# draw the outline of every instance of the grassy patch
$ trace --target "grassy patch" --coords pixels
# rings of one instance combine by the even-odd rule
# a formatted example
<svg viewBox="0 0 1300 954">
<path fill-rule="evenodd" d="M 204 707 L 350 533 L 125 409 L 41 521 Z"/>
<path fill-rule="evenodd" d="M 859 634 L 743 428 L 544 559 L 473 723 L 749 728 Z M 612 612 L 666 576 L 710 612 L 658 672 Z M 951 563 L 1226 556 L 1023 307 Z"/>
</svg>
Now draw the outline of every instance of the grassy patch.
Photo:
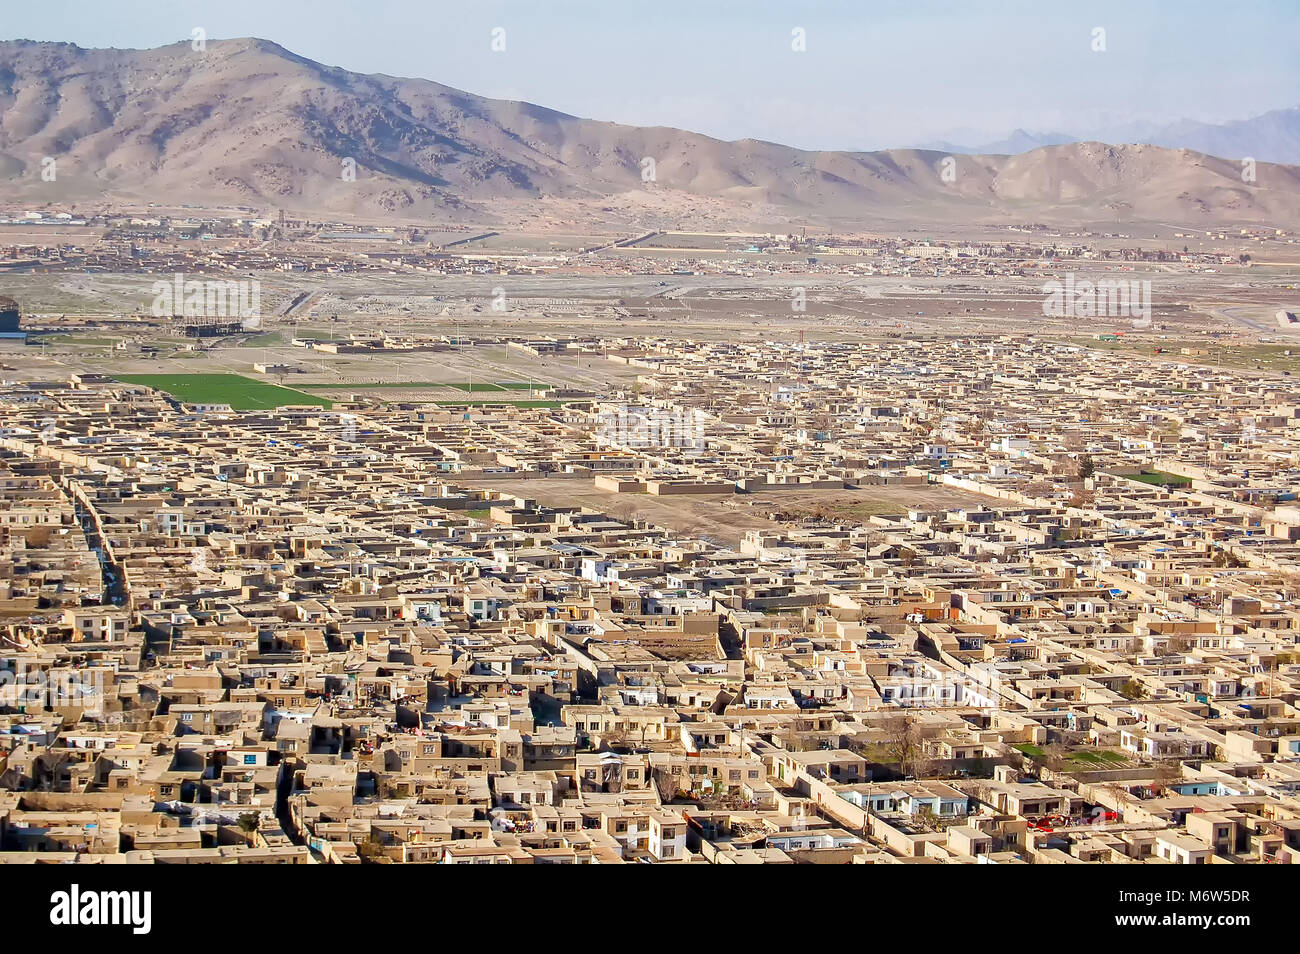
<svg viewBox="0 0 1300 954">
<path fill-rule="evenodd" d="M 267 347 L 284 343 L 284 337 L 282 332 L 278 331 L 273 331 L 256 335 L 248 339 L 245 343 L 246 346 L 255 347 Z"/>
<path fill-rule="evenodd" d="M 495 384 L 484 382 L 448 382 L 442 386 L 452 388 L 469 393 L 488 392 L 504 392 L 504 388 Z"/>
<path fill-rule="evenodd" d="M 125 383 L 144 385 L 165 392 L 183 403 L 228 404 L 235 410 L 261 410 L 287 405 L 314 405 L 331 408 L 331 401 L 297 391 L 234 374 L 213 373 L 209 374 L 130 374 L 116 375 L 117 379 Z"/>
<path fill-rule="evenodd" d="M 1126 478 L 1157 486 L 1186 487 L 1191 485 L 1192 479 L 1183 476 L 1159 471 L 1143 471 L 1138 473 L 1122 474 Z"/>
<path fill-rule="evenodd" d="M 1105 750 L 1080 749 L 1069 754 L 1067 760 L 1087 766 L 1114 766 L 1126 764 L 1127 759 L 1118 753 Z"/>
</svg>

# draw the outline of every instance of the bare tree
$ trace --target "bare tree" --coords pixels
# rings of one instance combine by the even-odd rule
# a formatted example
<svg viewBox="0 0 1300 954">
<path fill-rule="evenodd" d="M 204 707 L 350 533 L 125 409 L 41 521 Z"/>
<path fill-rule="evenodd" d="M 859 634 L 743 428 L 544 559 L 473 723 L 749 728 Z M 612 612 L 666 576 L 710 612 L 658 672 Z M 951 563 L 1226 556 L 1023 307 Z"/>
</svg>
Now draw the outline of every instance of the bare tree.
<svg viewBox="0 0 1300 954">
<path fill-rule="evenodd" d="M 908 712 L 891 717 L 885 722 L 885 729 L 890 734 L 885 746 L 892 761 L 897 762 L 903 774 L 919 778 L 929 772 L 930 761 L 927 757 L 926 744 L 921 731 L 919 720 Z"/>
<path fill-rule="evenodd" d="M 653 780 L 661 802 L 666 803 L 671 802 L 677 795 L 679 791 L 678 778 L 672 774 L 670 769 L 666 767 L 653 770 Z"/>
<path fill-rule="evenodd" d="M 1177 762 L 1161 761 L 1155 765 L 1154 770 L 1152 788 L 1156 793 L 1162 793 L 1182 777 L 1181 767 Z"/>
</svg>

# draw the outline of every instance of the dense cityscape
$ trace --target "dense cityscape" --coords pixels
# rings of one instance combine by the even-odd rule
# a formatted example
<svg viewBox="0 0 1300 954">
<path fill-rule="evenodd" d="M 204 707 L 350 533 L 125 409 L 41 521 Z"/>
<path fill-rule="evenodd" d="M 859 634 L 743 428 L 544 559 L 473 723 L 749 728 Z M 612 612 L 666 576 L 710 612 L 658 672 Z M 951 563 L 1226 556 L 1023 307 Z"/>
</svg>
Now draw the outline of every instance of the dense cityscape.
<svg viewBox="0 0 1300 954">
<path fill-rule="evenodd" d="M 53 852 L 71 859 L 497 863 L 994 861 L 999 862 L 1292 862 L 1300 835 L 1295 586 L 1300 559 L 1295 430 L 1300 407 L 1283 379 L 1115 353 L 1088 353 L 1075 345 L 1005 335 L 851 342 L 569 338 L 412 342 L 413 350 L 577 353 L 637 372 L 608 393 L 521 382 L 444 385 L 471 394 L 515 390 L 534 400 L 343 401 L 239 410 L 88 372 L 4 384 L 6 687 L 4 861 Z"/>
<path fill-rule="evenodd" d="M 831 895 L 849 891 L 848 925 L 894 917 L 913 943 L 932 928 L 965 945 L 1005 916 L 1019 943 L 1035 947 L 1197 937 L 1216 945 L 1289 923 L 1280 866 L 1300 864 L 1300 59 L 1300 14 L 1283 0 L 1252 0 L 1230 14 L 1204 0 L 1142 5 L 1102 0 L 1060 9 L 1008 0 L 851 4 L 796 0 L 638 5 L 294 1 L 65 3 L 8 9 L 0 49 L 0 866 L 11 873 L 3 936 L 15 943 L 334 944 L 432 943 L 476 949 L 526 923 L 481 912 L 488 898 L 518 909 L 526 898 L 510 869 L 449 872 L 447 866 L 563 865 L 584 898 L 546 923 L 606 927 L 634 872 L 598 874 L 592 866 L 699 867 L 766 866 L 764 888 L 813 874 L 776 908 L 686 902 L 632 932 L 647 947 L 662 927 L 712 946 L 748 929 L 805 946 L 841 917 Z"/>
</svg>

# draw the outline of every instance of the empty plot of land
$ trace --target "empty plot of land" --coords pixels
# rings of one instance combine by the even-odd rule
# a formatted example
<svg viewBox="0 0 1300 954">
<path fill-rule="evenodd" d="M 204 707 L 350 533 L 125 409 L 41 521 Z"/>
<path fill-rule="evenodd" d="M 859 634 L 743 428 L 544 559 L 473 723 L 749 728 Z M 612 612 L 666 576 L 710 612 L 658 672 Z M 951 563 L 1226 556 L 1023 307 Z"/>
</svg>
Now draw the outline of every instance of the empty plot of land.
<svg viewBox="0 0 1300 954">
<path fill-rule="evenodd" d="M 1076 337 L 1065 339 L 1092 350 L 1124 353 L 1133 355 L 1148 354 L 1154 360 L 1215 367 L 1223 367 L 1256 371 L 1279 372 L 1289 375 L 1300 371 L 1300 345 L 1269 344 L 1241 341 L 1157 337 L 1144 339 L 1127 337 L 1115 340 Z"/>
<path fill-rule="evenodd" d="M 619 519 L 641 519 L 682 533 L 713 538 L 737 546 L 747 529 L 773 529 L 772 515 L 825 513 L 829 518 L 849 522 L 864 522 L 873 514 L 903 514 L 908 508 L 937 509 L 990 503 L 988 497 L 949 487 L 928 485 L 919 487 L 879 486 L 849 490 L 784 491 L 746 494 L 656 496 L 648 494 L 617 494 L 596 489 L 592 479 L 545 477 L 530 479 L 512 475 L 500 478 L 482 477 L 464 481 L 466 485 L 501 491 L 535 500 L 544 505 L 562 507 L 584 507 L 605 512 Z"/>
</svg>

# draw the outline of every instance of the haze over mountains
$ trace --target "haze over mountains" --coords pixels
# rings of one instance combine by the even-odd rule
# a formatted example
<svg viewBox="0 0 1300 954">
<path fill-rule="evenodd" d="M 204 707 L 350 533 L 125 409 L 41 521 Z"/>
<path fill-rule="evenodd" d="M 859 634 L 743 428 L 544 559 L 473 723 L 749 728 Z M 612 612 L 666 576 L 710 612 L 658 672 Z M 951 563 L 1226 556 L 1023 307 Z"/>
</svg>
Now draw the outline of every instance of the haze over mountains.
<svg viewBox="0 0 1300 954">
<path fill-rule="evenodd" d="M 0 41 L 0 202 L 40 205 L 231 205 L 323 216 L 420 221 L 508 222 L 545 215 L 552 224 L 611 218 L 654 227 L 712 222 L 751 225 L 817 221 L 830 224 L 1040 222 L 1081 225 L 1152 221 L 1177 225 L 1300 224 L 1300 168 L 1258 163 L 1254 182 L 1244 182 L 1240 160 L 1154 146 L 1067 142 L 1013 155 L 948 156 L 943 152 L 909 149 L 868 152 L 815 152 L 754 140 L 730 142 L 667 127 L 644 128 L 583 119 L 526 103 L 488 99 L 425 80 L 358 74 L 314 62 L 263 39 L 210 40 L 202 53 L 183 43 L 151 50 L 83 49 L 70 44 Z M 57 179 L 49 183 L 40 176 L 44 156 L 56 159 Z M 345 178 L 348 159 L 355 161 L 355 182 Z"/>
<path fill-rule="evenodd" d="M 1017 129 L 1002 139 L 975 146 L 965 146 L 945 141 L 927 143 L 920 147 L 962 154 L 1016 154 L 1044 146 L 1065 144 L 1099 138 L 1112 143 L 1142 143 L 1178 149 L 1187 149 L 1221 157 L 1251 157 L 1259 161 L 1300 165 L 1300 106 L 1270 111 L 1253 118 L 1213 124 L 1190 120 L 1167 124 L 1131 123 L 1107 128 L 1103 133 L 1094 132 L 1086 136 L 1060 132 L 1038 133 Z"/>
</svg>

